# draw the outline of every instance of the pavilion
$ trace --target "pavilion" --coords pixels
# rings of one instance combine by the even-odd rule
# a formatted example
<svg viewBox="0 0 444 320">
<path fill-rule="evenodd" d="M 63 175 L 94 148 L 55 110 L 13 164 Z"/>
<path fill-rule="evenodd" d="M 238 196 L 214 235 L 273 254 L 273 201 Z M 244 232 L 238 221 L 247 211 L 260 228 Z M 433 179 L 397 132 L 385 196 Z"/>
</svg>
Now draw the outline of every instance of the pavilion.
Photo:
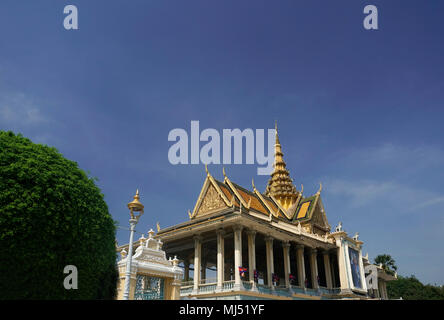
<svg viewBox="0 0 444 320">
<path fill-rule="evenodd" d="M 363 242 L 358 239 L 358 234 L 350 238 L 340 222 L 333 231 L 328 221 L 321 196 L 322 184 L 314 195 L 304 196 L 302 184 L 299 191 L 293 183 L 284 161 L 281 146 L 276 128 L 274 168 L 264 193 L 259 192 L 252 181 L 252 191 L 231 181 L 223 169 L 223 181 L 216 180 L 206 168 L 206 177 L 193 211 L 189 213 L 188 221 L 163 229 L 159 227 L 155 238 L 161 242 L 166 255 L 173 256 L 180 261 L 184 274 L 180 289 L 180 299 L 192 298 L 199 299 L 358 299 L 386 298 L 385 283 L 395 278 L 380 270 L 373 273 L 367 256 L 363 258 L 362 253 Z M 377 280 L 369 282 L 370 276 L 376 276 Z"/>
</svg>

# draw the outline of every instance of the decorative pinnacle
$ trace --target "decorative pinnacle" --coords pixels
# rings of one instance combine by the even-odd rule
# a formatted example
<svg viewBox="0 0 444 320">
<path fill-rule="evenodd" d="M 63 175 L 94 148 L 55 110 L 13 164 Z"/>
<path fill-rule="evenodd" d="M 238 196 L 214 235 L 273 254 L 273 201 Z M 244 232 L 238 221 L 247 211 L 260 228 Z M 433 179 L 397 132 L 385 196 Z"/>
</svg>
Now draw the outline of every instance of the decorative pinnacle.
<svg viewBox="0 0 444 320">
<path fill-rule="evenodd" d="M 130 212 L 136 211 L 136 212 L 140 211 L 143 212 L 144 206 L 139 200 L 140 198 L 139 194 L 139 190 L 137 188 L 135 196 L 132 198 L 134 199 L 132 202 L 128 203 L 128 208 L 132 211 Z"/>
<path fill-rule="evenodd" d="M 276 141 L 275 139 L 275 144 L 278 145 L 280 144 L 278 134 L 277 120 L 275 120 L 275 137 Z"/>
<path fill-rule="evenodd" d="M 317 190 L 317 194 L 320 194 L 322 190 L 322 184 L 320 181 L 320 186 L 318 192 Z"/>
</svg>

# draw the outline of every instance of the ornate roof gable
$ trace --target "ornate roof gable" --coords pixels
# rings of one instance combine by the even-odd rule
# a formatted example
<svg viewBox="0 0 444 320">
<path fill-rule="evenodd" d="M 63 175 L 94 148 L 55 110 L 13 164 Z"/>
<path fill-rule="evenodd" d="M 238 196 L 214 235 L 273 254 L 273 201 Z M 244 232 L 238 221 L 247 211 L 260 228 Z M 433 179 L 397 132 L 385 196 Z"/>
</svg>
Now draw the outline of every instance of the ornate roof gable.
<svg viewBox="0 0 444 320">
<path fill-rule="evenodd" d="M 331 227 L 328 222 L 325 212 L 321 197 L 322 183 L 318 191 L 315 195 L 300 200 L 295 210 L 293 218 L 293 223 L 308 223 L 324 231 L 330 231 Z"/>
<path fill-rule="evenodd" d="M 233 199 L 229 200 L 227 196 L 229 195 L 228 190 L 223 190 L 224 187 L 219 184 L 210 174 L 206 167 L 207 176 L 196 204 L 192 213 L 189 212 L 190 219 L 196 218 L 196 217 L 208 214 L 227 208 L 231 207 L 233 204 Z"/>
<path fill-rule="evenodd" d="M 320 195 L 318 201 L 318 202 L 312 213 L 311 223 L 316 227 L 320 228 L 321 230 L 330 232 L 331 228 L 331 227 L 326 216 L 324 207 Z"/>
</svg>

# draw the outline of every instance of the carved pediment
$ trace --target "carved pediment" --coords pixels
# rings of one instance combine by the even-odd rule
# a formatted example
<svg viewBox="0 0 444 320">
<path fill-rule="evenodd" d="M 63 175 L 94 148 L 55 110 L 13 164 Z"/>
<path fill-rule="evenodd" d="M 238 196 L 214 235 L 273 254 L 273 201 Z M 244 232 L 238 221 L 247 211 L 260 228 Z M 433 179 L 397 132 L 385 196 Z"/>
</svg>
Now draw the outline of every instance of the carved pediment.
<svg viewBox="0 0 444 320">
<path fill-rule="evenodd" d="M 227 208 L 227 206 L 220 195 L 217 191 L 212 184 L 210 184 L 202 200 L 196 215 L 202 215 L 210 213 L 218 210 L 221 209 Z"/>
<path fill-rule="evenodd" d="M 312 217 L 310 221 L 313 225 L 325 231 L 330 231 L 331 228 L 326 217 L 325 212 L 323 208 L 322 202 L 319 201 L 314 209 L 314 211 Z"/>
</svg>

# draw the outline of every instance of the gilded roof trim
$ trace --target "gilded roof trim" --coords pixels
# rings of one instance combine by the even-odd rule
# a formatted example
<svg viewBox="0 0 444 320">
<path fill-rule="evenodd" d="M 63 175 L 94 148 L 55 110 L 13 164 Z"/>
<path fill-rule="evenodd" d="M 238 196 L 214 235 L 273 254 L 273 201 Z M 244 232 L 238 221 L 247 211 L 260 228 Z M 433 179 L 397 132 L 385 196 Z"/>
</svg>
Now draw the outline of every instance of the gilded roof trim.
<svg viewBox="0 0 444 320">
<path fill-rule="evenodd" d="M 279 214 L 273 210 L 269 204 L 264 198 L 262 194 L 254 187 L 254 184 L 253 186 L 254 190 L 253 190 L 254 192 L 260 199 L 269 211 L 270 212 L 270 216 L 273 216 L 277 218 L 279 217 Z"/>
<path fill-rule="evenodd" d="M 247 203 L 243 197 L 241 195 L 233 184 L 229 179 L 227 176 L 225 176 L 224 181 L 230 188 L 236 196 L 239 199 L 243 206 L 249 209 L 250 208 L 249 203 Z"/>
<path fill-rule="evenodd" d="M 276 205 L 280 211 L 281 212 L 283 213 L 282 217 L 289 219 L 287 220 L 291 220 L 291 218 L 287 211 L 283 208 L 279 202 L 274 196 L 270 194 L 269 196 L 273 201 Z"/>
<path fill-rule="evenodd" d="M 207 191 L 210 185 L 211 184 L 216 190 L 219 195 L 227 206 L 231 208 L 232 204 L 230 200 L 228 200 L 224 193 L 220 188 L 218 184 L 215 179 L 214 179 L 206 168 L 207 176 L 205 180 L 199 196 L 194 208 L 193 212 L 191 213 L 190 218 L 191 219 L 195 218 L 195 217 Z"/>
</svg>

